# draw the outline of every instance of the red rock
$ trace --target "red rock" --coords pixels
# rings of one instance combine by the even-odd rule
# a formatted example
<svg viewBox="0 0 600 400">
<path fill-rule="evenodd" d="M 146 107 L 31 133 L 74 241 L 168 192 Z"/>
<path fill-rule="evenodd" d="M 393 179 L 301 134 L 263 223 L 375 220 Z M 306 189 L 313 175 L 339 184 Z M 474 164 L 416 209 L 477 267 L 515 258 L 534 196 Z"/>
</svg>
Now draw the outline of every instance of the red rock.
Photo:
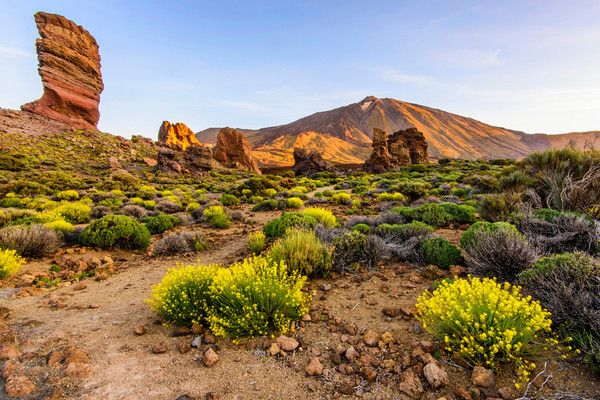
<svg viewBox="0 0 600 400">
<path fill-rule="evenodd" d="M 312 376 L 321 375 L 323 370 L 323 365 L 318 357 L 313 357 L 310 361 L 306 367 L 305 366 L 305 371 L 308 375 Z"/>
<path fill-rule="evenodd" d="M 294 164 L 292 169 L 296 174 L 305 175 L 311 175 L 318 172 L 329 171 L 335 171 L 333 164 L 323 159 L 322 154 L 314 150 L 309 152 L 308 150 L 301 148 L 294 148 L 293 152 Z"/>
<path fill-rule="evenodd" d="M 205 367 L 211 367 L 215 365 L 219 360 L 219 356 L 212 348 L 208 348 L 203 355 L 202 362 Z"/>
<path fill-rule="evenodd" d="M 36 46 L 39 63 L 38 71 L 41 77 L 44 90 L 42 97 L 38 100 L 21 106 L 22 110 L 31 112 L 68 125 L 73 128 L 96 130 L 100 115 L 98 107 L 101 93 L 104 87 L 102 80 L 99 50 L 99 46 L 93 36 L 82 27 L 60 15 L 38 12 L 35 16 L 35 21 L 41 38 L 36 40 Z"/>
<path fill-rule="evenodd" d="M 412 398 L 416 399 L 420 397 L 424 390 L 421 382 L 419 378 L 412 369 L 408 369 L 400 375 L 400 382 L 398 387 L 401 392 Z"/>
<path fill-rule="evenodd" d="M 140 336 L 145 334 L 146 333 L 146 329 L 144 325 L 142 324 L 138 324 L 134 327 L 133 331 L 135 335 Z"/>
<path fill-rule="evenodd" d="M 88 363 L 74 362 L 67 364 L 65 371 L 66 375 L 72 378 L 83 379 L 88 377 L 91 373 L 91 365 Z"/>
<path fill-rule="evenodd" d="M 232 128 L 222 128 L 219 132 L 217 138 L 217 142 L 213 152 L 214 159 L 226 167 L 250 171 L 259 174 L 261 173 L 257 163 L 252 154 L 252 150 L 246 137 L 240 132 Z"/>
<path fill-rule="evenodd" d="M 279 345 L 280 349 L 287 352 L 295 350 L 299 345 L 299 343 L 296 339 L 282 335 L 283 336 L 279 336 L 276 340 L 276 343 Z"/>
<path fill-rule="evenodd" d="M 21 353 L 16 346 L 17 345 L 12 344 L 8 344 L 1 347 L 0 348 L 0 360 L 8 360 L 12 359 L 17 358 L 21 355 Z"/>
<path fill-rule="evenodd" d="M 373 149 L 371 155 L 364 165 L 364 169 L 369 172 L 379 173 L 402 166 L 414 164 L 424 163 L 428 162 L 427 145 L 424 135 L 415 128 L 411 128 L 396 132 L 389 137 L 385 131 L 374 127 L 372 147 Z"/>
<path fill-rule="evenodd" d="M 9 376 L 6 381 L 5 388 L 6 392 L 9 397 L 21 397 L 28 396 L 36 390 L 36 387 L 31 380 L 27 377 L 23 375 L 18 375 L 16 376 Z"/>
<path fill-rule="evenodd" d="M 169 121 L 163 121 L 158 133 L 158 141 L 166 146 L 176 150 L 185 150 L 191 146 L 201 146 L 201 144 L 196 137 L 194 132 L 189 127 L 183 123 L 178 122 L 172 125 Z"/>
<path fill-rule="evenodd" d="M 368 346 L 377 346 L 380 336 L 378 333 L 372 330 L 368 330 L 363 336 L 362 338 L 364 343 Z"/>
<path fill-rule="evenodd" d="M 481 366 L 475 366 L 472 372 L 472 381 L 474 385 L 486 388 L 492 388 L 495 384 L 495 375 L 493 371 L 485 368 Z"/>
<path fill-rule="evenodd" d="M 425 377 L 430 385 L 433 389 L 437 389 L 446 386 L 449 382 L 449 378 L 447 372 L 445 371 L 439 366 L 435 362 L 431 362 L 424 366 L 423 371 Z"/>
</svg>

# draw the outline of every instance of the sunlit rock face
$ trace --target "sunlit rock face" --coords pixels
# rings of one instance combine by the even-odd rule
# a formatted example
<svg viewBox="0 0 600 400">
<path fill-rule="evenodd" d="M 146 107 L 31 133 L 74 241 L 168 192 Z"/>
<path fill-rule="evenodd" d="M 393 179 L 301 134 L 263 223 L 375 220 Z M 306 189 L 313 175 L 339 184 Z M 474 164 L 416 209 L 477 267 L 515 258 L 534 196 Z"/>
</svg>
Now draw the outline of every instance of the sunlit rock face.
<svg viewBox="0 0 600 400">
<path fill-rule="evenodd" d="M 260 174 L 261 172 L 256 161 L 253 156 L 251 147 L 246 137 L 240 132 L 232 128 L 222 128 L 219 132 L 217 138 L 217 142 L 213 152 L 213 157 L 222 165 L 229 168 L 233 168 L 250 171 Z"/>
<path fill-rule="evenodd" d="M 183 123 L 177 122 L 179 123 L 172 124 L 168 121 L 163 121 L 158 133 L 158 141 L 163 144 L 173 149 L 180 150 L 185 150 L 191 146 L 201 146 L 201 144 L 196 137 L 194 132 L 189 127 Z"/>
</svg>

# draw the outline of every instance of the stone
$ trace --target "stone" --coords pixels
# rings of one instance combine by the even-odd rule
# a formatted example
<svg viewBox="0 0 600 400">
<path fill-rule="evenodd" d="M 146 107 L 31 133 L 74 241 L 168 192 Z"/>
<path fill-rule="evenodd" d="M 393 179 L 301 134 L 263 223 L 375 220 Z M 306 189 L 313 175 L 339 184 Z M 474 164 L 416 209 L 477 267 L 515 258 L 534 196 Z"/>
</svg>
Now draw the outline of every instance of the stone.
<svg viewBox="0 0 600 400">
<path fill-rule="evenodd" d="M 201 346 L 202 342 L 202 336 L 198 335 L 193 339 L 191 343 L 191 347 L 198 348 Z"/>
<path fill-rule="evenodd" d="M 23 105 L 21 109 L 65 124 L 75 129 L 97 130 L 97 124 L 100 118 L 99 107 L 100 95 L 104 87 L 102 80 L 99 47 L 93 36 L 82 27 L 60 15 L 41 12 L 37 12 L 34 18 L 41 38 L 36 40 L 36 47 L 39 64 L 38 71 L 42 79 L 43 95 L 39 100 Z"/>
<path fill-rule="evenodd" d="M 410 128 L 405 130 L 401 130 L 389 136 L 381 129 L 375 128 L 373 132 L 372 148 L 372 152 L 369 158 L 364 164 L 363 169 L 368 172 L 379 173 L 392 169 L 407 165 L 425 163 L 428 161 L 427 146 L 424 135 L 415 128 Z"/>
<path fill-rule="evenodd" d="M 166 353 L 168 349 L 165 343 L 163 342 L 158 342 L 151 347 L 151 352 L 155 354 L 161 354 Z"/>
<path fill-rule="evenodd" d="M 62 362 L 66 357 L 66 351 L 56 350 L 51 352 L 48 358 L 47 362 L 48 366 L 51 366 L 58 363 Z"/>
<path fill-rule="evenodd" d="M 308 364 L 305 368 L 305 372 L 310 376 L 314 376 L 321 375 L 324 367 L 319 358 L 320 357 L 315 357 L 310 360 Z"/>
<path fill-rule="evenodd" d="M 88 377 L 91 373 L 91 366 L 89 363 L 73 362 L 75 363 L 70 363 L 66 365 L 65 371 L 66 375 L 72 378 L 83 379 Z"/>
<path fill-rule="evenodd" d="M 204 353 L 202 358 L 202 362 L 205 367 L 209 367 L 209 368 L 213 366 L 219 361 L 219 357 L 217 353 L 211 348 L 208 348 Z"/>
<path fill-rule="evenodd" d="M 173 337 L 177 337 L 191 335 L 192 331 L 190 327 L 182 326 L 174 326 L 172 330 L 171 335 Z"/>
<path fill-rule="evenodd" d="M 72 287 L 73 290 L 78 291 L 84 290 L 88 287 L 88 283 L 86 281 L 82 281 L 76 284 Z"/>
<path fill-rule="evenodd" d="M 182 174 L 201 174 L 216 168 L 220 167 L 219 163 L 214 160 L 211 149 L 207 146 L 189 146 L 183 151 L 179 151 L 164 147 L 158 150 L 157 162 L 156 166 L 158 170 L 169 173 Z"/>
<path fill-rule="evenodd" d="M 146 329 L 144 325 L 142 324 L 136 324 L 133 330 L 134 334 L 138 336 L 144 335 L 146 333 Z"/>
<path fill-rule="evenodd" d="M 486 388 L 490 388 L 494 387 L 495 383 L 495 374 L 491 369 L 487 369 L 481 366 L 475 366 L 472 372 L 471 378 L 473 383 L 473 385 L 482 387 Z"/>
<path fill-rule="evenodd" d="M 459 265 L 452 265 L 449 267 L 449 271 L 452 276 L 460 276 L 464 274 L 465 272 L 465 268 Z"/>
<path fill-rule="evenodd" d="M 65 361 L 67 364 L 74 363 L 90 363 L 90 361 L 89 357 L 84 351 L 80 349 L 75 347 L 70 347 L 72 348 L 67 349 L 66 354 Z"/>
<path fill-rule="evenodd" d="M 455 392 L 456 397 L 461 400 L 473 400 L 473 396 L 470 391 L 466 389 L 467 388 L 461 386 L 456 389 Z"/>
<path fill-rule="evenodd" d="M 203 338 L 204 342 L 207 344 L 215 344 L 216 342 L 217 341 L 215 336 L 209 331 L 208 331 L 204 333 Z"/>
<path fill-rule="evenodd" d="M 359 357 L 359 354 L 353 346 L 350 346 L 345 352 L 344 354 L 347 359 L 352 360 L 353 360 Z"/>
<path fill-rule="evenodd" d="M 12 359 L 17 358 L 21 355 L 21 353 L 15 344 L 8 344 L 0 347 L 0 360 L 8 360 Z"/>
<path fill-rule="evenodd" d="M 260 174 L 261 172 L 256 161 L 253 156 L 251 147 L 245 135 L 235 129 L 226 127 L 221 129 L 217 136 L 217 142 L 213 152 L 214 159 L 224 166 L 230 168 L 234 168 L 253 172 Z"/>
<path fill-rule="evenodd" d="M 383 315 L 388 316 L 386 317 L 394 318 L 400 315 L 400 310 L 396 308 L 386 307 L 387 308 L 383 308 L 382 311 Z"/>
<path fill-rule="evenodd" d="M 287 352 L 295 350 L 299 345 L 299 343 L 296 339 L 283 335 L 282 335 L 277 338 L 275 342 L 279 345 L 280 349 Z"/>
<path fill-rule="evenodd" d="M 507 400 L 511 400 L 516 399 L 517 395 L 516 391 L 512 388 L 508 386 L 506 386 L 499 389 L 498 390 L 498 394 L 502 399 Z"/>
<path fill-rule="evenodd" d="M 196 137 L 194 132 L 189 127 L 183 123 L 179 122 L 172 124 L 168 121 L 163 121 L 159 129 L 158 136 L 158 141 L 159 143 L 175 150 L 179 150 L 183 151 L 192 146 L 201 146 L 201 144 Z"/>
<path fill-rule="evenodd" d="M 322 154 L 314 150 L 309 152 L 308 150 L 301 148 L 294 148 L 293 153 L 294 163 L 292 170 L 298 175 L 306 175 L 306 176 L 314 174 L 318 172 L 332 171 L 336 170 L 333 164 L 323 159 Z"/>
<path fill-rule="evenodd" d="M 204 328 L 202 325 L 195 323 L 193 323 L 191 329 L 193 334 L 196 335 L 200 335 L 204 332 Z"/>
<path fill-rule="evenodd" d="M 400 375 L 400 382 L 398 388 L 401 392 L 414 399 L 416 399 L 420 397 L 424 390 L 421 382 L 419 378 L 412 369 L 408 369 Z"/>
<path fill-rule="evenodd" d="M 363 342 L 368 346 L 377 346 L 378 343 L 380 338 L 380 335 L 376 332 L 372 330 L 368 330 L 363 336 Z"/>
<path fill-rule="evenodd" d="M 36 387 L 32 381 L 27 377 L 23 375 L 14 375 L 7 378 L 5 385 L 5 389 L 8 397 L 22 397 L 27 396 L 36 391 Z"/>
<path fill-rule="evenodd" d="M 274 342 L 274 343 L 271 344 L 268 351 L 271 356 L 275 356 L 279 354 L 281 351 L 281 350 L 278 344 Z"/>
<path fill-rule="evenodd" d="M 449 383 L 449 378 L 447 372 L 444 370 L 434 362 L 431 362 L 423 367 L 423 372 L 426 379 L 430 386 L 434 389 L 438 389 L 445 386 Z"/>
</svg>

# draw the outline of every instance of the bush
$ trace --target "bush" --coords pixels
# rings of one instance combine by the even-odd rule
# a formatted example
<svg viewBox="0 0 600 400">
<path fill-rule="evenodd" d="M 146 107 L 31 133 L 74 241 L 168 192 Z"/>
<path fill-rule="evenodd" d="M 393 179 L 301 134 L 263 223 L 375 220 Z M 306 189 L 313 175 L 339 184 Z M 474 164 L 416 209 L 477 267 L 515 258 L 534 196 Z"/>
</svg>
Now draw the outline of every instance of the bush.
<svg viewBox="0 0 600 400">
<path fill-rule="evenodd" d="M 220 197 L 219 202 L 225 206 L 232 206 L 239 205 L 241 202 L 239 198 L 232 194 L 224 194 Z"/>
<path fill-rule="evenodd" d="M 500 194 L 490 194 L 482 196 L 478 203 L 478 211 L 482 219 L 489 221 L 503 221 L 516 219 L 519 211 L 520 195 L 512 193 L 504 193 Z"/>
<path fill-rule="evenodd" d="M 167 214 L 158 214 L 158 215 L 145 218 L 144 223 L 148 230 L 153 234 L 158 234 L 163 232 L 171 228 L 180 222 L 179 218 L 175 216 Z"/>
<path fill-rule="evenodd" d="M 451 265 L 455 265 L 460 263 L 462 259 L 460 249 L 453 245 L 443 238 L 436 237 L 434 238 L 430 238 L 423 240 L 420 244 L 420 249 L 424 261 L 430 264 L 432 264 L 444 269 L 448 269 Z"/>
<path fill-rule="evenodd" d="M 555 255 L 540 258 L 531 268 L 520 273 L 518 279 L 527 289 L 533 295 L 540 301 L 542 305 L 552 313 L 554 323 L 558 325 L 565 336 L 573 337 L 576 345 L 584 352 L 584 358 L 600 373 L 600 353 L 595 352 L 600 344 L 600 308 L 598 304 L 598 296 L 600 292 L 600 261 L 584 253 L 575 252 Z"/>
<path fill-rule="evenodd" d="M 39 224 L 28 226 L 12 226 L 0 229 L 0 248 L 16 250 L 17 253 L 24 257 L 40 258 L 53 253 L 61 244 L 60 238 L 55 231 Z"/>
<path fill-rule="evenodd" d="M 385 192 L 377 195 L 377 201 L 383 202 L 388 201 L 402 202 L 406 201 L 406 197 L 401 193 L 389 193 Z"/>
<path fill-rule="evenodd" d="M 168 199 L 163 199 L 156 203 L 155 208 L 156 210 L 167 214 L 171 214 L 179 212 L 181 209 L 181 205 L 176 202 L 173 201 Z"/>
<path fill-rule="evenodd" d="M 56 215 L 73 224 L 80 224 L 88 222 L 90 220 L 91 212 L 91 207 L 85 204 L 81 203 L 65 203 L 67 204 L 62 204 L 50 212 Z"/>
<path fill-rule="evenodd" d="M 377 236 L 373 235 L 367 235 L 357 232 L 346 233 L 333 241 L 334 247 L 332 255 L 332 270 L 339 272 L 356 270 L 358 266 L 363 266 L 370 270 L 376 268 L 378 262 L 387 256 L 387 247 L 383 240 Z"/>
<path fill-rule="evenodd" d="M 144 218 L 148 214 L 147 210 L 143 207 L 138 205 L 130 204 L 122 207 L 119 211 L 122 215 L 125 215 L 134 218 L 139 219 Z"/>
<path fill-rule="evenodd" d="M 150 233 L 147 227 L 143 224 L 130 217 L 119 215 L 108 215 L 94 221 L 84 229 L 80 236 L 81 242 L 85 245 L 94 245 L 105 248 L 146 249 L 150 242 Z"/>
<path fill-rule="evenodd" d="M 416 305 L 423 327 L 444 343 L 445 350 L 453 353 L 470 364 L 495 368 L 502 362 L 508 361 L 516 364 L 526 379 L 534 365 L 525 357 L 536 356 L 542 350 L 537 347 L 542 343 L 553 345 L 555 341 L 546 339 L 545 335 L 551 331 L 550 313 L 544 311 L 539 303 L 521 295 L 519 287 L 508 284 L 501 284 L 489 278 L 470 278 L 444 282 L 432 293 L 427 291 L 420 296 Z"/>
<path fill-rule="evenodd" d="M 210 206 L 205 208 L 202 215 L 206 218 L 210 225 L 216 228 L 220 229 L 224 229 L 228 228 L 231 224 L 231 219 L 227 215 L 223 207 L 221 206 Z"/>
<path fill-rule="evenodd" d="M 402 242 L 416 236 L 427 235 L 434 232 L 434 228 L 420 221 L 412 221 L 411 223 L 403 224 L 382 224 L 377 227 L 377 233 L 387 241 L 392 240 L 390 241 Z"/>
<path fill-rule="evenodd" d="M 510 281 L 514 280 L 517 274 L 529 267 L 535 262 L 538 257 L 538 250 L 526 240 L 520 233 L 516 233 L 511 229 L 497 229 L 492 231 L 480 230 L 475 233 L 466 250 L 465 261 L 470 271 L 476 275 L 497 277 L 502 280 Z"/>
<path fill-rule="evenodd" d="M 264 249 L 266 245 L 266 238 L 265 234 L 261 231 L 256 231 L 258 232 L 253 232 L 248 235 L 248 248 L 252 253 L 257 254 L 261 253 Z"/>
<path fill-rule="evenodd" d="M 44 226 L 50 229 L 54 230 L 63 234 L 66 234 L 74 231 L 74 225 L 62 219 L 58 219 L 53 221 L 45 223 Z"/>
<path fill-rule="evenodd" d="M 285 263 L 291 272 L 296 272 L 308 276 L 327 276 L 331 267 L 331 258 L 330 251 L 317 237 L 314 232 L 299 228 L 293 228 L 287 230 L 284 236 L 277 241 L 272 247 L 269 254 L 271 258 L 274 262 L 281 262 Z"/>
<path fill-rule="evenodd" d="M 252 207 L 252 211 L 256 212 L 257 211 L 269 211 L 276 210 L 278 207 L 278 203 L 276 200 L 270 199 L 268 200 L 264 200 L 259 202 L 259 203 Z"/>
<path fill-rule="evenodd" d="M 511 231 L 515 233 L 518 233 L 517 227 L 509 223 L 503 222 L 480 222 L 475 223 L 462 233 L 460 240 L 461 245 L 464 249 L 468 249 L 473 242 L 476 236 L 480 232 L 493 232 L 497 230 L 504 230 Z"/>
<path fill-rule="evenodd" d="M 303 200 L 297 197 L 291 197 L 286 199 L 286 208 L 298 209 L 303 207 L 305 205 L 304 204 Z"/>
<path fill-rule="evenodd" d="M 280 332 L 284 333 L 290 330 L 292 322 L 301 318 L 308 310 L 306 305 L 307 301 L 302 291 L 306 278 L 297 274 L 288 274 L 288 267 L 283 263 L 275 263 L 262 257 L 253 257 L 233 265 L 229 268 L 220 270 L 214 279 L 210 289 L 211 302 L 213 306 L 208 319 L 211 329 L 216 335 L 234 338 L 245 336 L 259 336 L 266 335 L 272 332 Z"/>
<path fill-rule="evenodd" d="M 219 267 L 215 265 L 198 265 L 179 266 L 168 270 L 161 282 L 152 288 L 151 297 L 148 301 L 150 307 L 166 321 L 181 326 L 189 326 L 196 323 L 205 325 L 211 304 L 209 289 L 217 272 Z"/>
<path fill-rule="evenodd" d="M 450 217 L 451 221 L 461 224 L 472 224 L 475 220 L 475 208 L 471 206 L 463 204 L 459 205 L 459 204 L 450 203 L 446 202 L 447 203 L 441 203 L 440 206 Z"/>
<path fill-rule="evenodd" d="M 156 256 L 167 256 L 190 253 L 207 249 L 208 245 L 204 237 L 200 233 L 185 232 L 181 233 L 174 233 L 164 237 L 155 244 L 153 254 Z"/>
<path fill-rule="evenodd" d="M 299 227 L 312 228 L 317 224 L 317 220 L 313 217 L 299 212 L 292 212 L 288 213 L 284 213 L 282 216 L 270 221 L 264 226 L 263 231 L 268 238 L 282 237 L 286 230 L 291 227 Z"/>
<path fill-rule="evenodd" d="M 339 204 L 346 205 L 351 203 L 351 196 L 349 193 L 343 192 L 339 192 L 332 195 L 331 198 L 332 201 Z"/>
<path fill-rule="evenodd" d="M 90 213 L 91 218 L 96 219 L 102 218 L 103 217 L 111 213 L 111 211 L 110 207 L 99 205 L 101 206 L 94 206 L 91 210 L 91 215 Z"/>
<path fill-rule="evenodd" d="M 8 249 L 4 250 L 0 249 L 0 279 L 4 279 L 9 277 L 13 275 L 18 272 L 22 264 L 24 264 L 24 260 L 18 255 L 17 255 L 15 250 L 10 250 Z"/>
<path fill-rule="evenodd" d="M 75 190 L 65 190 L 57 193 L 56 197 L 60 200 L 64 200 L 71 201 L 79 199 L 79 193 Z"/>
<path fill-rule="evenodd" d="M 309 216 L 315 219 L 319 223 L 329 227 L 333 227 L 337 226 L 337 219 L 334 214 L 330 211 L 326 209 L 318 207 L 311 207 L 305 208 L 302 212 L 302 214 Z"/>
<path fill-rule="evenodd" d="M 351 229 L 352 230 L 360 233 L 367 234 L 371 231 L 371 227 L 368 225 L 364 223 L 359 223 L 352 226 Z"/>
</svg>

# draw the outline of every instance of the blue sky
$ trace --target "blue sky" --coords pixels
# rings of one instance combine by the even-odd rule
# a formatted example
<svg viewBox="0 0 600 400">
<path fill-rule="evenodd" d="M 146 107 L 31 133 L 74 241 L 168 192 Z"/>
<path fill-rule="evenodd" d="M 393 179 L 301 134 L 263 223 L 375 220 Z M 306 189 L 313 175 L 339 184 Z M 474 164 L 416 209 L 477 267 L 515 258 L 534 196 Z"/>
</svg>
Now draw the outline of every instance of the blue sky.
<svg viewBox="0 0 600 400">
<path fill-rule="evenodd" d="M 286 123 L 309 114 L 356 102 L 368 95 L 396 98 L 472 117 L 491 124 L 531 132 L 554 133 L 600 129 L 600 1 L 351 1 L 324 0 L 288 1 L 221 1 L 1 0 L 0 5 L 0 107 L 15 108 L 40 96 L 41 90 L 33 44 L 37 34 L 32 14 L 39 10 L 62 14 L 87 28 L 99 41 L 105 86 L 100 105 L 102 130 L 129 137 L 132 133 L 155 137 L 162 119 L 184 122 L 196 131 L 216 125 L 255 128 Z"/>
</svg>

